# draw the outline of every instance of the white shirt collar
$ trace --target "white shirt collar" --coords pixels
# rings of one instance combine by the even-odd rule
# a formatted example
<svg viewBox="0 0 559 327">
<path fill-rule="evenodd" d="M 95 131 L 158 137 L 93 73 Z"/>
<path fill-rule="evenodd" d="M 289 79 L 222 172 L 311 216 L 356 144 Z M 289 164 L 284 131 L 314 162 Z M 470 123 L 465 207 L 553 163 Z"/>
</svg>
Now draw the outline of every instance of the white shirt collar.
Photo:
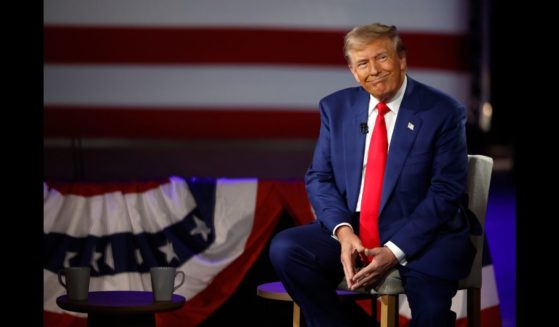
<svg viewBox="0 0 559 327">
<path fill-rule="evenodd" d="M 402 85 L 393 98 L 388 102 L 386 104 L 390 109 L 393 113 L 397 114 L 404 96 L 407 85 L 407 75 L 404 75 L 404 79 Z M 380 101 L 377 99 L 372 95 L 370 95 L 370 108 L 374 108 L 372 109 L 375 110 L 377 105 Z"/>
</svg>

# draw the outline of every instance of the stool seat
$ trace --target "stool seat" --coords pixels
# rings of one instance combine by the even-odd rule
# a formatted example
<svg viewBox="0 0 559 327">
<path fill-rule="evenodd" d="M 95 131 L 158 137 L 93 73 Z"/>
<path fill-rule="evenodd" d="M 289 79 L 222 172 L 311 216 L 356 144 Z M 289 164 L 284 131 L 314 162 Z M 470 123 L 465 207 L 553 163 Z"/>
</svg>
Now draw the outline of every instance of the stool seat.
<svg viewBox="0 0 559 327">
<path fill-rule="evenodd" d="M 279 282 L 273 282 L 262 284 L 257 287 L 257 295 L 261 297 L 273 300 L 288 301 L 293 301 L 293 300 L 283 287 L 282 283 L 278 281 Z"/>
<path fill-rule="evenodd" d="M 405 293 L 401 280 L 401 278 L 398 269 L 392 269 L 386 276 L 380 284 L 376 288 L 369 291 L 371 295 L 394 295 L 401 294 Z M 345 279 L 343 279 L 338 286 L 338 288 L 343 289 L 348 289 L 347 284 Z M 365 292 L 364 290 L 360 292 Z"/>
</svg>

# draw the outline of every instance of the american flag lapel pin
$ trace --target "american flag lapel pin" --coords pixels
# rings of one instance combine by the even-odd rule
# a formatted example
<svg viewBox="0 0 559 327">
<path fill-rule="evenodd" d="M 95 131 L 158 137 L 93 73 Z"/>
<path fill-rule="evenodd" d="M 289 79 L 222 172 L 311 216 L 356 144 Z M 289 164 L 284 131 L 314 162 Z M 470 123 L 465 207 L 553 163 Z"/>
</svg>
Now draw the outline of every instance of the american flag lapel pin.
<svg viewBox="0 0 559 327">
<path fill-rule="evenodd" d="M 413 131 L 414 129 L 414 125 L 410 122 L 408 122 L 407 128 Z"/>
</svg>

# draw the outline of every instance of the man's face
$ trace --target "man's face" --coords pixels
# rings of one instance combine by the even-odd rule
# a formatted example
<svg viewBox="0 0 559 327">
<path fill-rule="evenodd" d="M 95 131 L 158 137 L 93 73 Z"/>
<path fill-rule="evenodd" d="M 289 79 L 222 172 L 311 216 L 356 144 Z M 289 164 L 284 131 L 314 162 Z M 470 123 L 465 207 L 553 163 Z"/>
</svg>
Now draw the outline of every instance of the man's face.
<svg viewBox="0 0 559 327">
<path fill-rule="evenodd" d="M 405 55 L 402 59 L 398 56 L 394 45 L 390 39 L 385 37 L 377 39 L 367 45 L 362 49 L 349 51 L 350 63 L 350 69 L 356 80 L 361 86 L 379 100 L 387 103 L 396 93 L 402 84 L 407 66 Z"/>
</svg>

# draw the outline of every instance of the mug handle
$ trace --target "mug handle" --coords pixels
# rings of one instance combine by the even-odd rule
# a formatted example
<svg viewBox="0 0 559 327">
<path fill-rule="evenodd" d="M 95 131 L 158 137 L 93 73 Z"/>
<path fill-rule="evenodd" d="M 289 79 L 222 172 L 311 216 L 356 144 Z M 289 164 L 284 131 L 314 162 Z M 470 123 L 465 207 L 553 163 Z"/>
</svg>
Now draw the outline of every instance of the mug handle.
<svg viewBox="0 0 559 327">
<path fill-rule="evenodd" d="M 176 271 L 175 275 L 175 279 L 177 275 L 182 275 L 182 278 L 178 285 L 174 286 L 173 291 L 180 287 L 184 282 L 185 280 L 185 273 L 182 271 Z"/>
<path fill-rule="evenodd" d="M 66 284 L 62 279 L 62 275 L 65 275 L 65 271 L 66 270 L 62 269 L 60 271 L 59 269 L 58 276 L 58 280 L 61 285 L 65 288 L 67 288 Z"/>
</svg>

